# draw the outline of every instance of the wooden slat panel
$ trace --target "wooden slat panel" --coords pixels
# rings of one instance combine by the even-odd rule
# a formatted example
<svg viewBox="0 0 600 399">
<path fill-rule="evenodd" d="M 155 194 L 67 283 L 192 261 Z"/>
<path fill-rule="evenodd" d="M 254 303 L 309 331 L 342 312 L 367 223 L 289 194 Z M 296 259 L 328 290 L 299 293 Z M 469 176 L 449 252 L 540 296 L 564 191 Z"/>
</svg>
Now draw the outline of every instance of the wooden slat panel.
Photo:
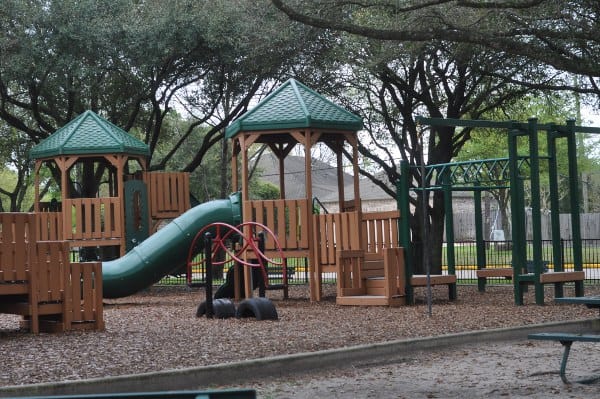
<svg viewBox="0 0 600 399">
<path fill-rule="evenodd" d="M 327 224 L 326 229 L 327 239 L 325 242 L 326 255 L 324 259 L 321 259 L 321 263 L 324 265 L 328 265 L 332 264 L 333 256 L 335 252 L 336 242 L 337 238 L 341 238 L 339 228 L 341 225 L 341 214 L 331 214 L 327 216 Z M 342 245 L 340 245 L 340 249 L 344 249 Z"/>
<path fill-rule="evenodd" d="M 308 226 L 309 226 L 309 221 L 308 219 L 313 212 L 308 213 L 311 208 L 310 201 L 307 199 L 299 202 L 299 206 L 300 205 L 299 209 L 301 228 L 300 227 L 301 234 L 300 238 L 299 247 L 306 249 L 310 247 L 309 242 L 309 236 L 310 234 Z"/>
<path fill-rule="evenodd" d="M 36 212 L 37 224 L 37 239 L 40 241 L 44 241 L 63 240 L 63 219 L 62 212 Z"/>
<path fill-rule="evenodd" d="M 90 239 L 95 238 L 94 235 L 93 216 L 94 208 L 92 205 L 92 198 L 83 198 L 82 201 L 81 215 L 82 221 L 82 225 L 81 234 L 84 239 Z"/>
<path fill-rule="evenodd" d="M 365 293 L 364 288 L 361 283 L 361 270 L 363 267 L 363 251 L 357 251 L 347 250 L 345 251 L 337 251 L 337 285 L 338 296 L 353 295 L 361 295 Z"/>
<path fill-rule="evenodd" d="M 286 229 L 286 208 L 284 200 L 275 200 L 274 204 L 276 211 L 276 224 L 274 227 L 274 234 L 276 235 L 280 245 L 286 246 L 286 240 L 287 236 Z M 271 240 L 271 246 L 268 248 L 274 248 L 275 246 L 273 240 Z"/>
<path fill-rule="evenodd" d="M 24 281 L 28 279 L 29 258 L 29 241 L 35 238 L 36 226 L 34 213 L 0 213 L 0 281 Z"/>
<path fill-rule="evenodd" d="M 95 262 L 92 266 L 93 270 L 94 280 L 93 294 L 95 316 L 94 314 L 95 322 L 95 329 L 100 330 L 104 330 L 103 307 L 102 268 L 102 264 L 99 262 Z"/>
<path fill-rule="evenodd" d="M 575 271 L 571 272 L 554 272 L 544 273 L 540 274 L 540 281 L 542 284 L 551 283 L 561 282 L 582 281 L 585 279 L 585 272 L 581 271 Z"/>
<path fill-rule="evenodd" d="M 105 233 L 102 238 L 108 238 L 119 237 L 121 236 L 119 227 L 120 222 L 114 219 L 118 214 L 120 218 L 120 212 L 116 210 L 116 206 L 120 206 L 120 203 L 115 203 L 112 201 L 102 204 L 102 212 L 104 216 L 103 220 L 104 224 Z"/>
<path fill-rule="evenodd" d="M 350 214 L 349 233 L 351 241 L 350 249 L 363 249 L 363 245 L 361 241 L 360 242 L 360 237 L 357 233 L 361 227 L 360 218 L 360 212 L 353 212 Z"/>
<path fill-rule="evenodd" d="M 190 208 L 189 189 L 189 173 L 183 172 L 146 172 L 143 176 L 148 188 L 151 218 L 158 219 L 171 218 L 176 217 Z"/>
<path fill-rule="evenodd" d="M 63 297 L 63 293 L 67 278 L 65 274 L 65 268 L 68 264 L 69 258 L 69 247 L 67 242 L 63 241 L 44 241 L 36 243 L 37 265 L 37 269 L 35 274 L 38 279 L 38 297 L 40 302 L 46 302 L 61 301 Z"/>
<path fill-rule="evenodd" d="M 264 225 L 274 230 L 276 228 L 275 221 L 276 217 L 275 216 L 275 210 L 276 210 L 274 201 L 265 201 L 263 203 L 265 208 L 266 216 L 266 222 Z M 269 235 L 267 235 L 267 240 L 266 244 L 267 248 L 274 248 L 275 246 L 273 238 Z"/>
<path fill-rule="evenodd" d="M 161 179 L 161 175 L 157 173 L 158 174 L 153 174 L 153 180 L 154 184 L 153 191 L 153 195 L 157 198 L 156 207 L 156 211 L 159 212 L 165 208 L 165 192 L 166 188 L 164 184 L 164 180 Z"/>
<path fill-rule="evenodd" d="M 64 237 L 68 240 L 97 240 L 116 239 L 121 238 L 122 232 L 122 227 L 120 222 L 122 213 L 119 199 L 115 197 L 105 197 L 101 198 L 93 198 L 69 199 L 64 201 L 65 209 L 72 210 L 64 212 Z"/>
<path fill-rule="evenodd" d="M 284 201 L 284 206 L 287 211 L 287 227 L 283 233 L 279 233 L 280 240 L 280 244 L 282 245 L 282 248 L 299 248 L 300 236 L 300 225 L 298 217 L 298 207 L 296 201 Z"/>
<path fill-rule="evenodd" d="M 151 213 L 153 218 L 155 218 L 161 208 L 159 204 L 159 197 L 161 194 L 160 187 L 158 187 L 157 181 L 158 177 L 156 173 L 149 173 L 144 176 L 148 177 L 147 183 L 148 182 L 150 196 L 151 209 L 150 207 Z"/>
<path fill-rule="evenodd" d="M 274 231 L 284 252 L 289 250 L 292 251 L 308 249 L 308 218 L 306 200 L 271 200 L 267 201 L 245 201 L 242 206 L 243 208 L 243 220 L 264 224 L 270 229 Z M 268 240 L 265 247 L 269 250 L 274 249 L 274 240 Z"/>
<path fill-rule="evenodd" d="M 120 202 L 118 198 L 111 198 L 111 205 L 112 207 L 111 212 L 113 220 L 112 227 L 112 237 L 122 237 L 124 233 L 123 230 L 125 227 L 120 223 L 123 211 Z"/>
<path fill-rule="evenodd" d="M 71 307 L 72 319 L 73 322 L 79 322 L 83 320 L 83 313 L 81 308 L 82 294 L 81 273 L 82 263 L 72 263 L 70 266 L 71 273 L 71 277 L 72 281 L 76 281 L 78 284 L 72 284 L 70 291 L 70 294 L 72 303 Z"/>
<path fill-rule="evenodd" d="M 367 243 L 366 248 L 368 252 L 379 253 L 383 248 L 394 247 L 398 247 L 398 225 L 399 211 L 388 211 L 386 212 L 375 212 L 362 214 L 362 230 Z"/>
<path fill-rule="evenodd" d="M 83 320 L 94 320 L 94 307 L 93 284 L 93 271 L 91 267 L 83 267 L 81 275 L 82 285 L 84 296 L 81 302 L 82 314 Z"/>
</svg>

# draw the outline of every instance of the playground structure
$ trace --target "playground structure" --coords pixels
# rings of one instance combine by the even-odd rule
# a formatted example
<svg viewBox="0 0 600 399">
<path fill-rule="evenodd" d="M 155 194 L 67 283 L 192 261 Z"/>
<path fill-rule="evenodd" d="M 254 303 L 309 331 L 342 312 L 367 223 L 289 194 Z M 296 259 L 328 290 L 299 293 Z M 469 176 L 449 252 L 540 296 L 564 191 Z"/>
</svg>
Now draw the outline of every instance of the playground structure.
<svg viewBox="0 0 600 399">
<path fill-rule="evenodd" d="M 30 157 L 35 160 L 35 197 L 34 208 L 39 220 L 38 233 L 43 240 L 67 240 L 72 248 L 80 248 L 82 257 L 93 260 L 107 260 L 120 257 L 148 237 L 161 221 L 177 217 L 190 208 L 189 185 L 189 174 L 177 172 L 147 172 L 148 146 L 91 111 L 86 111 L 58 130 L 31 150 Z"/>
<path fill-rule="evenodd" d="M 38 221 L 34 213 L 0 213 L 0 313 L 23 315 L 22 327 L 36 333 L 43 331 L 51 332 L 78 329 L 91 329 L 100 330 L 104 328 L 103 316 L 101 266 L 100 262 L 70 262 L 69 244 L 65 241 L 38 241 L 36 231 Z"/>
<path fill-rule="evenodd" d="M 182 173 L 152 173 L 147 171 L 148 146 L 89 110 L 87 110 L 31 150 L 30 157 L 35 160 L 35 188 L 34 213 L 20 215 L 2 214 L 0 281 L 1 312 L 24 315 L 23 324 L 34 332 L 41 330 L 69 330 L 75 328 L 103 329 L 102 297 L 117 287 L 139 280 L 132 286 L 138 290 L 160 279 L 149 270 L 133 269 L 138 274 L 117 283 L 123 274 L 116 274 L 109 262 L 99 262 L 121 257 L 147 238 L 161 221 L 179 216 L 190 207 L 188 174 Z M 71 262 L 71 252 L 79 250 L 78 262 Z M 119 273 L 133 272 L 120 267 Z"/>
<path fill-rule="evenodd" d="M 502 276 L 513 278 L 516 304 L 523 304 L 523 292 L 529 284 L 536 288 L 536 303 L 543 304 L 543 284 L 554 284 L 556 295 L 561 296 L 564 283 L 574 282 L 577 296 L 583 295 L 583 286 L 574 133 L 588 130 L 569 122 L 564 126 L 509 122 L 466 121 L 420 118 L 422 124 L 503 128 L 509 131 L 509 158 L 502 160 L 485 160 L 467 164 L 428 165 L 427 172 L 437 184 L 426 189 L 446 191 L 448 275 L 414 275 L 410 242 L 408 165 L 403 164 L 398 189 L 399 211 L 366 213 L 362 211 L 359 187 L 357 133 L 363 121 L 292 78 L 226 129 L 226 138 L 232 140 L 232 184 L 236 194 L 190 208 L 188 175 L 184 173 L 156 173 L 147 171 L 148 146 L 88 110 L 33 148 L 30 155 L 35 161 L 35 212 L 13 222 L 2 222 L 0 280 L 1 311 L 22 314 L 33 332 L 51 321 L 64 330 L 83 324 L 99 329 L 103 327 L 100 292 L 105 299 L 128 296 L 159 281 L 163 277 L 187 266 L 197 233 L 216 223 L 240 226 L 241 237 L 254 237 L 257 225 L 269 231 L 259 252 L 247 244 L 236 254 L 237 264 L 267 266 L 280 258 L 285 291 L 288 258 L 306 259 L 311 301 L 321 301 L 323 277 L 327 272 L 337 274 L 337 304 L 398 306 L 413 302 L 413 287 L 442 284 L 448 286 L 450 300 L 456 299 L 456 277 L 454 267 L 451 191 L 470 184 L 480 210 L 484 179 L 498 185 L 490 176 L 499 169 L 503 181 L 510 180 L 513 226 L 513 260 L 511 270 L 485 268 L 485 253 L 478 253 L 479 285 L 483 291 L 487 277 Z M 549 160 L 552 207 L 557 206 L 556 139 L 568 139 L 574 270 L 566 272 L 555 244 L 552 273 L 545 273 L 541 257 L 539 179 L 539 158 Z M 339 213 L 318 213 L 313 205 L 311 151 L 317 143 L 324 143 L 337 157 Z M 254 144 L 266 145 L 279 160 L 280 200 L 251 200 L 249 193 L 249 153 Z M 284 159 L 298 144 L 305 150 L 305 194 L 303 198 L 285 199 Z M 533 272 L 528 272 L 524 232 L 523 179 L 531 179 L 533 228 Z M 251 267 L 243 267 L 243 294 L 236 286 L 235 299 L 251 298 L 256 278 Z M 38 287 L 58 269 L 62 277 L 52 283 L 68 296 L 42 297 Z M 342 170 L 345 145 L 350 147 L 353 181 L 351 193 L 345 193 Z M 549 156 L 538 156 L 537 130 L 547 131 Z M 517 155 L 517 138 L 524 136 L 529 140 L 529 156 Z M 559 240 L 558 212 L 552 212 L 553 240 Z M 78 249 L 81 263 L 71 263 L 67 253 Z M 83 281 L 81 292 L 76 291 L 76 285 L 67 281 Z M 93 313 L 80 320 L 72 315 L 81 313 Z M 157 226 L 166 219 L 171 221 L 158 231 Z M 76 277 L 78 267 L 88 270 Z M 67 303 L 80 304 L 68 309 Z M 484 241 L 480 230 L 477 240 Z"/>
<path fill-rule="evenodd" d="M 278 256 L 274 243 L 275 234 L 281 243 L 283 268 L 290 257 L 307 259 L 311 300 L 322 300 L 322 274 L 331 272 L 337 273 L 339 284 L 338 303 L 343 304 L 375 304 L 396 306 L 405 302 L 406 282 L 418 283 L 406 271 L 401 250 L 386 251 L 398 247 L 398 212 L 362 213 L 358 180 L 357 131 L 363 126 L 360 119 L 292 79 L 231 125 L 225 135 L 233 141 L 233 188 L 240 191 L 226 199 L 207 202 L 189 209 L 189 186 L 187 173 L 151 173 L 147 171 L 148 146 L 90 111 L 85 112 L 32 149 L 30 155 L 35 161 L 35 220 L 37 241 L 66 241 L 71 250 L 78 249 L 81 261 L 102 261 L 102 294 L 105 299 L 130 295 L 157 282 L 163 277 L 185 266 L 187 253 L 197 232 L 213 223 L 262 223 L 275 233 L 266 238 L 264 254 L 271 259 Z M 280 173 L 281 200 L 250 201 L 248 187 L 248 149 L 254 143 L 267 144 L 279 159 L 280 165 L 296 144 L 304 146 L 306 153 L 306 196 L 299 199 L 285 199 L 285 177 Z M 339 199 L 342 211 L 334 214 L 317 214 L 313 213 L 310 150 L 318 142 L 325 143 L 337 156 Z M 354 180 L 352 198 L 346 201 L 342 177 L 342 153 L 345 142 L 352 147 Z M 252 276 L 249 268 L 244 268 L 245 297 L 252 297 Z M 241 255 L 251 263 L 257 260 L 250 250 Z M 166 219 L 172 220 L 157 232 L 157 224 Z M 248 236 L 250 226 L 246 224 L 244 234 Z"/>
<path fill-rule="evenodd" d="M 475 205 L 477 253 L 477 275 L 480 292 L 485 290 L 486 279 L 492 277 L 512 278 L 514 288 L 515 304 L 523 305 L 523 293 L 531 284 L 534 288 L 536 305 L 544 304 L 544 284 L 554 284 L 556 297 L 562 297 L 564 283 L 574 283 L 576 296 L 582 296 L 584 275 L 583 269 L 579 213 L 579 198 L 575 133 L 600 133 L 600 129 L 577 126 L 570 120 L 563 126 L 555 124 L 539 125 L 534 117 L 526 123 L 428 118 L 419 118 L 421 124 L 433 126 L 452 126 L 506 129 L 508 134 L 508 158 L 484 160 L 427 166 L 428 179 L 436 183 L 427 190 L 443 190 L 445 194 L 447 256 L 449 273 L 454 273 L 454 247 L 451 190 L 474 191 Z M 499 187 L 511 188 L 512 264 L 510 268 L 486 268 L 485 249 L 481 216 L 481 192 Z M 573 238 L 572 256 L 574 269 L 566 271 L 560 247 L 560 228 L 558 194 L 557 143 L 559 139 L 566 139 L 569 180 L 570 219 Z M 540 181 L 540 160 L 548 160 L 553 251 L 552 258 L 552 271 L 545 270 L 545 265 L 550 262 L 542 260 Z M 525 199 L 523 182 L 529 178 L 531 186 L 532 244 L 531 259 L 529 261 L 525 233 Z M 539 156 L 538 131 L 546 132 L 548 152 L 547 156 Z M 526 155 L 519 154 L 519 138 L 527 142 Z"/>
<path fill-rule="evenodd" d="M 412 276 L 407 275 L 401 250 L 386 251 L 398 247 L 398 212 L 363 213 L 360 201 L 357 138 L 357 131 L 363 127 L 360 118 L 331 102 L 294 79 L 290 79 L 226 129 L 226 138 L 231 139 L 233 148 L 232 171 L 233 189 L 241 191 L 242 220 L 260 223 L 269 227 L 278 238 L 286 263 L 288 258 L 306 258 L 311 301 L 322 300 L 323 274 L 336 272 L 338 284 L 337 303 L 344 305 L 381 305 L 396 306 L 406 303 L 405 288 Z M 335 155 L 337 160 L 339 213 L 315 213 L 313 205 L 311 151 L 317 143 L 324 143 Z M 249 196 L 249 152 L 253 144 L 266 145 L 279 160 L 279 178 L 280 200 L 252 200 Z M 304 198 L 286 199 L 284 168 L 285 159 L 297 144 L 302 146 L 305 154 L 304 183 Z M 353 178 L 352 193 L 345 193 L 343 177 L 343 159 L 344 145 L 349 145 Z M 265 255 L 274 258 L 275 242 L 267 237 L 265 244 Z M 245 268 L 246 294 L 251 294 L 249 269 Z"/>
</svg>

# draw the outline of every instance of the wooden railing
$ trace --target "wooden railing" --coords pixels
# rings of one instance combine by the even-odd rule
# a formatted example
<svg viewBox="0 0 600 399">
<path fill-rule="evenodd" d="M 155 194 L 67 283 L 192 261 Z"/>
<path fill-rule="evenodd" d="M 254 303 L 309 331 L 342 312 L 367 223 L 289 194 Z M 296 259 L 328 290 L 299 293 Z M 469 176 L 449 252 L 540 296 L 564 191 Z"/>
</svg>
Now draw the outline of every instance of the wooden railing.
<svg viewBox="0 0 600 399">
<path fill-rule="evenodd" d="M 349 250 L 357 250 L 361 249 L 361 244 L 359 235 L 360 227 L 359 216 L 361 215 L 357 212 L 345 212 L 341 213 L 318 215 L 314 215 L 314 233 L 315 245 L 317 245 L 317 261 L 321 268 L 321 272 L 336 271 L 337 257 L 336 251 Z"/>
<path fill-rule="evenodd" d="M 70 249 L 68 241 L 46 241 L 24 240 L 31 232 L 27 233 L 28 227 L 35 226 L 36 221 L 32 214 L 24 214 L 17 216 L 10 214 L 0 214 L 0 221 L 2 228 L 2 241 L 0 241 L 0 313 L 9 313 L 23 316 L 22 326 L 36 333 L 40 331 L 64 331 L 79 328 L 103 329 L 102 288 L 101 263 L 70 263 Z"/>
<path fill-rule="evenodd" d="M 79 283 L 74 283 L 64 288 L 70 291 L 69 295 L 71 298 L 71 308 L 67 309 L 70 313 L 71 324 L 69 329 L 87 329 L 104 330 L 103 311 L 102 282 L 102 265 L 100 262 L 70 263 L 70 281 Z"/>
<path fill-rule="evenodd" d="M 398 247 L 398 234 L 397 223 L 399 216 L 399 211 L 366 213 L 354 212 L 347 212 L 331 214 L 312 214 L 310 202 L 306 199 L 291 200 L 246 201 L 243 205 L 244 220 L 257 222 L 265 225 L 274 232 L 286 257 L 308 257 L 311 246 L 315 247 L 316 261 L 320 272 L 335 272 L 337 263 L 337 251 L 356 250 L 379 254 L 385 248 L 391 248 Z M 267 252 L 275 249 L 274 240 L 267 235 L 265 245 Z M 312 243 L 309 243 L 310 237 L 308 229 L 308 217 L 313 217 Z"/>
<path fill-rule="evenodd" d="M 182 214 L 190 208 L 189 173 L 181 172 L 149 172 L 144 174 L 144 179 L 148 186 L 151 217 L 154 219 L 159 219 L 174 218 Z"/>
<path fill-rule="evenodd" d="M 281 247 L 288 257 L 296 257 L 307 256 L 309 248 L 308 218 L 310 206 L 310 202 L 305 199 L 300 199 L 296 200 L 278 200 L 256 201 L 244 201 L 243 208 L 244 219 L 263 224 L 273 231 Z M 268 235 L 265 238 L 265 249 L 268 251 L 276 250 L 276 246 L 273 238 Z"/>
<path fill-rule="evenodd" d="M 102 198 L 90 198 L 70 199 L 64 200 L 63 206 L 64 228 L 64 239 L 72 241 L 78 241 L 82 245 L 97 245 L 108 244 L 112 241 L 122 237 L 122 212 L 121 201 L 116 197 L 104 197 Z"/>
<path fill-rule="evenodd" d="M 381 253 L 384 248 L 398 247 L 398 232 L 397 223 L 399 216 L 399 211 L 366 213 L 348 212 L 335 214 L 315 215 L 315 240 L 318 246 L 319 264 L 324 267 L 334 268 L 337 262 L 337 251 L 356 250 L 362 250 L 366 253 Z"/>
<path fill-rule="evenodd" d="M 398 222 L 400 214 L 397 210 L 395 211 L 364 213 L 362 215 L 362 238 L 366 244 L 364 250 L 368 253 L 379 253 L 386 248 L 399 247 Z"/>
<path fill-rule="evenodd" d="M 35 213 L 37 224 L 37 241 L 45 241 L 62 240 L 64 235 L 63 224 L 63 216 L 62 212 L 57 212 L 44 211 Z"/>
<path fill-rule="evenodd" d="M 29 242 L 35 240 L 35 214 L 31 213 L 0 213 L 0 295 L 8 295 L 19 294 L 28 292 L 28 273 L 31 261 L 31 256 Z"/>
</svg>

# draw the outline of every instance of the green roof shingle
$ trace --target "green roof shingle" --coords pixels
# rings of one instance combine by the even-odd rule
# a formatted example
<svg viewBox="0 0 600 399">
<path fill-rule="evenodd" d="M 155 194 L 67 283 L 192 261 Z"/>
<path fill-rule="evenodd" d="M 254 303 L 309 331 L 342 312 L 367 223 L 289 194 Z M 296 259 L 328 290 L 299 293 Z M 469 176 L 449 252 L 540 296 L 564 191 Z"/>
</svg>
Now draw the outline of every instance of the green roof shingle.
<svg viewBox="0 0 600 399">
<path fill-rule="evenodd" d="M 326 129 L 346 131 L 359 131 L 362 127 L 362 119 L 358 116 L 337 105 L 294 79 L 289 79 L 274 92 L 263 100 L 254 108 L 243 115 L 226 128 L 226 138 L 232 138 L 241 131 L 286 130 L 301 128 L 307 128 Z"/>
<path fill-rule="evenodd" d="M 105 154 L 125 154 L 149 156 L 150 152 L 148 146 L 122 129 L 102 118 L 95 113 L 88 110 L 81 114 L 31 149 L 29 154 L 31 159 L 51 158 L 60 155 L 82 155 Z"/>
</svg>

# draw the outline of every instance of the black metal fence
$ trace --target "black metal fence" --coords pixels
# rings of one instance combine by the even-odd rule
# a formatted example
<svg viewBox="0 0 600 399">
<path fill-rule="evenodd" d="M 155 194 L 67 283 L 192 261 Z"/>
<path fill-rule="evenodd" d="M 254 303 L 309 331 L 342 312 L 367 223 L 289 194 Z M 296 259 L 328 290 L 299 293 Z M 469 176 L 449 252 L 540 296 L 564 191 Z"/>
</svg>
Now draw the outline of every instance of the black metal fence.
<svg viewBox="0 0 600 399">
<path fill-rule="evenodd" d="M 455 261 L 456 271 L 459 282 L 468 283 L 475 279 L 475 272 L 477 268 L 477 246 L 475 242 L 463 242 L 455 243 Z M 583 269 L 586 273 L 586 282 L 600 283 L 600 239 L 582 239 L 582 249 Z M 511 267 L 512 261 L 511 241 L 485 241 L 486 267 Z M 572 244 L 572 240 L 561 240 L 561 245 L 560 252 L 565 271 L 572 271 L 574 267 L 573 261 Z M 551 240 L 544 240 L 542 243 L 542 260 L 549 270 L 553 272 L 553 244 Z M 532 242 L 528 240 L 527 251 L 528 260 L 532 259 Z M 444 257 L 445 263 L 443 268 L 447 270 L 447 258 Z"/>
<path fill-rule="evenodd" d="M 455 266 L 459 284 L 476 284 L 477 256 L 477 244 L 472 241 L 455 242 Z M 583 239 L 582 244 L 583 271 L 585 271 L 587 283 L 600 283 L 600 239 Z M 512 260 L 511 241 L 485 241 L 486 267 L 511 267 Z M 308 260 L 303 258 L 288 259 L 288 272 L 289 284 L 308 284 Z M 572 240 L 561 240 L 561 255 L 565 271 L 573 270 Z M 551 239 L 542 242 L 542 259 L 551 272 L 553 269 L 553 249 Z M 226 283 L 226 274 L 234 262 L 230 262 L 213 271 L 214 285 L 220 285 Z M 271 285 L 282 284 L 282 267 L 275 265 L 269 265 L 267 274 Z M 182 285 L 187 283 L 187 275 L 171 275 L 162 279 L 158 284 L 165 285 Z M 193 270 L 192 281 L 202 282 L 205 274 L 202 260 L 199 256 Z M 334 272 L 324 275 L 324 283 L 336 283 L 336 277 Z M 445 247 L 442 266 L 443 272 L 447 273 L 447 262 Z M 528 260 L 532 257 L 532 244 L 528 241 Z M 498 282 L 502 282 L 499 278 Z"/>
</svg>

